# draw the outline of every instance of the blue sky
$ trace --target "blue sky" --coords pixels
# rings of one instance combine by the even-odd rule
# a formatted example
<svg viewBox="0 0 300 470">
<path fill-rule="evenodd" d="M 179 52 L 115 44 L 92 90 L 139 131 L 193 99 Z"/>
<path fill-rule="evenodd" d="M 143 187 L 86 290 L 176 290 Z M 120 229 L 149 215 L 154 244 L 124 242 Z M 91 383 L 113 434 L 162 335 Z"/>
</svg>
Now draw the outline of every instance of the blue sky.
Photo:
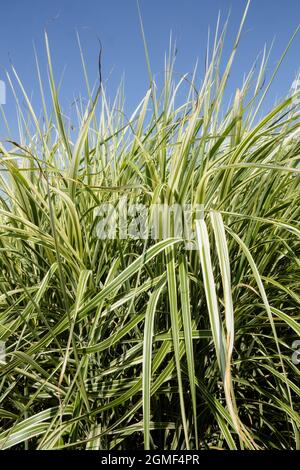
<svg viewBox="0 0 300 470">
<path fill-rule="evenodd" d="M 66 66 L 61 94 L 66 112 L 74 97 L 85 93 L 85 89 L 76 37 L 76 30 L 80 34 L 91 82 L 97 79 L 98 36 L 103 44 L 103 75 L 107 82 L 108 92 L 112 97 L 123 74 L 125 78 L 126 109 L 131 112 L 145 94 L 148 85 L 147 72 L 138 16 L 136 0 L 1 0 L 0 7 L 1 28 L 0 33 L 0 80 L 5 80 L 4 70 L 10 70 L 10 63 L 14 64 L 29 94 L 33 94 L 33 102 L 39 111 L 38 89 L 34 61 L 33 40 L 37 48 L 44 79 L 48 79 L 45 59 L 44 30 L 48 31 L 57 82 Z M 231 10 L 225 54 L 229 52 L 247 0 L 140 0 L 145 30 L 150 51 L 152 69 L 158 81 L 163 72 L 164 54 L 168 47 L 170 30 L 177 43 L 178 52 L 175 70 L 178 76 L 192 71 L 197 58 L 201 66 L 204 61 L 208 27 L 214 29 L 219 9 L 224 21 Z M 268 68 L 269 76 L 300 20 L 300 0 L 252 0 L 245 25 L 241 44 L 229 85 L 234 90 L 249 69 L 266 42 L 269 47 L 275 37 L 275 41 Z M 268 97 L 266 105 L 270 105 L 288 90 L 300 65 L 300 33 L 293 44 Z M 8 90 L 5 110 L 9 121 L 15 125 L 15 114 L 12 94 Z M 0 139 L 6 135 L 0 114 Z"/>
</svg>

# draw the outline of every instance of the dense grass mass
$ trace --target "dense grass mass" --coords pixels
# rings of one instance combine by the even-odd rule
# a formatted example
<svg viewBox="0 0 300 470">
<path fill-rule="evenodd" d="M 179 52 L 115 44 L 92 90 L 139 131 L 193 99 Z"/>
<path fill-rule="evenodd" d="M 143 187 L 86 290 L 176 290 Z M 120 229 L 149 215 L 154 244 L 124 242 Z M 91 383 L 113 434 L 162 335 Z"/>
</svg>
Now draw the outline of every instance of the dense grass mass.
<svg viewBox="0 0 300 470">
<path fill-rule="evenodd" d="M 228 108 L 222 100 L 240 36 L 241 29 L 226 67 L 220 68 L 225 29 L 218 28 L 206 62 L 206 71 L 198 87 L 197 73 L 173 81 L 174 56 L 172 48 L 166 61 L 164 87 L 158 93 L 149 66 L 150 88 L 132 117 L 126 118 L 121 88 L 113 105 L 108 104 L 102 83 L 95 93 L 87 82 L 88 99 L 75 102 L 78 124 L 72 126 L 61 110 L 52 69 L 49 45 L 46 39 L 53 109 L 48 110 L 45 98 L 43 118 L 36 114 L 15 70 L 9 80 L 18 97 L 18 88 L 27 107 L 18 106 L 20 137 L 19 142 L 0 141 L 0 251 L 0 340 L 6 344 L 6 362 L 0 365 L 0 448 L 27 449 L 214 449 L 300 449 L 300 374 L 297 362 L 292 360 L 293 342 L 299 337 L 300 213 L 299 167 L 300 133 L 298 95 L 289 95 L 261 117 L 261 105 L 272 80 L 265 82 L 266 52 L 241 84 Z M 150 206 L 157 203 L 203 205 L 203 214 L 193 219 L 198 249 L 186 250 L 182 239 L 171 235 L 166 239 L 98 239 L 93 210 L 105 201 L 117 205 L 124 195 L 132 203 Z M 186 100 L 177 105 L 178 90 L 186 91 Z M 45 84 L 39 81 L 43 99 Z"/>
</svg>

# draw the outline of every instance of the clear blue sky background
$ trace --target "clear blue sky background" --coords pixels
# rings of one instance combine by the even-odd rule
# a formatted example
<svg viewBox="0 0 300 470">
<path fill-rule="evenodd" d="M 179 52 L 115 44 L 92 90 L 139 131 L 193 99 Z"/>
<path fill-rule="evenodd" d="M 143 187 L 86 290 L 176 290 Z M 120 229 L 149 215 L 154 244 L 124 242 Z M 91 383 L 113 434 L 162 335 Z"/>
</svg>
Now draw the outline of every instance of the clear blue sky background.
<svg viewBox="0 0 300 470">
<path fill-rule="evenodd" d="M 128 112 L 132 111 L 146 92 L 148 84 L 144 52 L 140 29 L 136 0 L 0 0 L 0 79 L 5 80 L 4 69 L 9 70 L 11 61 L 20 75 L 29 94 L 33 93 L 34 104 L 39 108 L 37 81 L 34 62 L 33 41 L 35 42 L 44 76 L 47 81 L 47 73 L 43 32 L 48 31 L 57 81 L 66 65 L 61 93 L 65 112 L 75 96 L 85 92 L 79 53 L 76 40 L 76 30 L 80 33 L 91 81 L 95 82 L 97 76 L 98 36 L 103 44 L 103 78 L 108 81 L 108 92 L 112 96 L 123 74 L 125 75 L 126 106 Z M 152 67 L 158 81 L 163 72 L 164 54 L 168 47 L 170 30 L 177 42 L 178 52 L 176 67 L 177 76 L 192 71 L 196 58 L 203 66 L 208 28 L 214 29 L 219 9 L 224 20 L 231 9 L 230 20 L 225 53 L 230 51 L 247 0 L 140 0 L 146 35 L 150 50 Z M 230 82 L 231 92 L 238 85 L 265 44 L 269 46 L 275 37 L 275 41 L 268 68 L 268 77 L 300 20 L 300 0 L 252 0 L 245 26 L 241 44 Z M 293 44 L 269 95 L 266 105 L 270 105 L 279 97 L 285 94 L 290 86 L 300 65 L 300 33 Z M 5 111 L 10 122 L 16 122 L 12 94 L 8 90 Z M 3 123 L 0 115 L 0 139 L 5 135 Z"/>
</svg>

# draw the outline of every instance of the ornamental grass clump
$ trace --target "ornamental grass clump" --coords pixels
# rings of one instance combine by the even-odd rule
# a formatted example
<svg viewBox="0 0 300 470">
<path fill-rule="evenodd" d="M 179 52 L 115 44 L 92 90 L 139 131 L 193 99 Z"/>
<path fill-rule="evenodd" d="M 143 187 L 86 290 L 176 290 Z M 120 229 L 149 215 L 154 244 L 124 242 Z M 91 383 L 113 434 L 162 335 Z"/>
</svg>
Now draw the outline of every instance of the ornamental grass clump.
<svg viewBox="0 0 300 470">
<path fill-rule="evenodd" d="M 218 25 L 200 85 L 196 71 L 175 81 L 173 72 L 175 55 L 172 46 L 166 63 L 163 88 L 158 90 L 153 79 L 146 46 L 150 80 L 149 90 L 130 118 L 125 115 L 122 87 L 110 106 L 101 80 L 96 90 L 87 82 L 87 100 L 74 101 L 78 122 L 71 124 L 61 109 L 47 35 L 46 44 L 52 107 L 44 96 L 45 83 L 38 79 L 43 105 L 43 118 L 35 110 L 15 69 L 7 77 L 17 100 L 19 139 L 0 141 L 0 340 L 6 349 L 0 364 L 0 449 L 137 449 L 300 449 L 300 374 L 297 350 L 299 335 L 300 217 L 299 154 L 300 149 L 299 94 L 296 89 L 263 114 L 263 101 L 287 49 L 269 81 L 265 81 L 267 51 L 242 82 L 228 107 L 224 95 L 245 18 L 245 12 L 232 52 L 221 71 L 220 64 L 226 28 Z M 166 213 L 156 219 L 156 231 L 153 237 L 154 207 L 188 206 L 191 240 L 177 230 L 180 217 Z M 142 220 L 134 216 L 147 213 L 147 223 L 141 231 Z M 119 223 L 128 208 L 128 228 Z M 176 98 L 186 90 L 186 100 Z M 109 208 L 104 218 L 102 210 Z"/>
</svg>

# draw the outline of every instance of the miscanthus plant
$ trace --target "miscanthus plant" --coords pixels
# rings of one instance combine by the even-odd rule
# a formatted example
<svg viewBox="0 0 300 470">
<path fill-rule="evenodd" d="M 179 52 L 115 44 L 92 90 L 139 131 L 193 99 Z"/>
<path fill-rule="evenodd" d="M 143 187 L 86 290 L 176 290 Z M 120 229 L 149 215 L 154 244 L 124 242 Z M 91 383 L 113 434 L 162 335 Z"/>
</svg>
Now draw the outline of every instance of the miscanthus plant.
<svg viewBox="0 0 300 470">
<path fill-rule="evenodd" d="M 103 85 L 94 91 L 87 81 L 87 99 L 74 102 L 78 121 L 74 131 L 61 109 L 47 37 L 46 42 L 52 109 L 48 109 L 42 79 L 38 80 L 44 107 L 43 117 L 36 113 L 15 69 L 8 76 L 17 103 L 20 140 L 0 143 L 1 186 L 0 205 L 0 338 L 7 352 L 0 365 L 0 449 L 33 449 L 300 449 L 300 374 L 295 341 L 299 338 L 300 214 L 299 166 L 300 135 L 298 95 L 290 93 L 267 113 L 261 113 L 263 101 L 278 67 L 268 83 L 265 79 L 267 51 L 241 83 L 228 107 L 224 101 L 227 81 L 240 38 L 244 17 L 226 67 L 220 65 L 226 26 L 222 29 L 219 23 L 207 54 L 206 68 L 200 84 L 196 74 L 173 80 L 174 49 L 166 60 L 164 84 L 160 93 L 154 83 L 146 49 L 151 87 L 131 117 L 126 116 L 121 88 L 113 105 L 108 104 Z M 107 202 L 116 207 L 125 196 L 128 203 L 140 204 L 150 209 L 155 204 L 190 204 L 196 249 L 186 249 L 183 238 L 174 235 L 174 222 L 170 221 L 169 237 L 99 237 L 94 209 Z M 176 99 L 179 91 L 187 90 L 186 99 Z"/>
</svg>

